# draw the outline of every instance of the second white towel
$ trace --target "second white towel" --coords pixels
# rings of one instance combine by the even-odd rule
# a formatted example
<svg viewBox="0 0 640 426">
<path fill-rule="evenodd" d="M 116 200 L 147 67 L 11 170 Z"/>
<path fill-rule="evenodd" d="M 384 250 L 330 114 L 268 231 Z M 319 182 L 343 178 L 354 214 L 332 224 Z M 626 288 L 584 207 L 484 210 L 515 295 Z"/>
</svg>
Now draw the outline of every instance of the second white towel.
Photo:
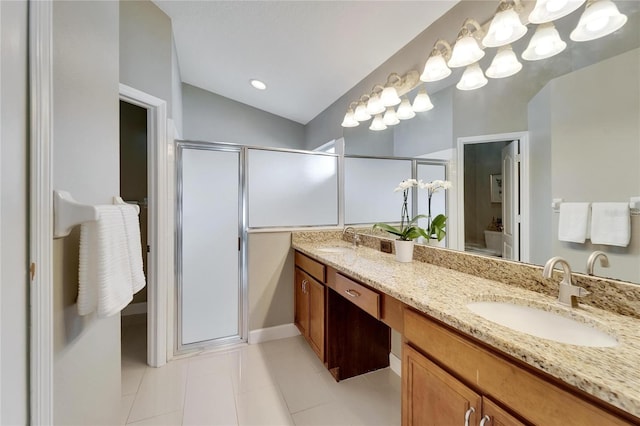
<svg viewBox="0 0 640 426">
<path fill-rule="evenodd" d="M 584 243 L 588 236 L 590 216 L 590 203 L 563 203 L 560 206 L 558 233 L 558 239 L 562 241 L 578 243 Z"/>
<path fill-rule="evenodd" d="M 630 241 L 631 234 L 630 209 L 628 203 L 592 203 L 591 240 L 593 244 L 603 244 L 623 247 L 627 247 Z"/>
</svg>

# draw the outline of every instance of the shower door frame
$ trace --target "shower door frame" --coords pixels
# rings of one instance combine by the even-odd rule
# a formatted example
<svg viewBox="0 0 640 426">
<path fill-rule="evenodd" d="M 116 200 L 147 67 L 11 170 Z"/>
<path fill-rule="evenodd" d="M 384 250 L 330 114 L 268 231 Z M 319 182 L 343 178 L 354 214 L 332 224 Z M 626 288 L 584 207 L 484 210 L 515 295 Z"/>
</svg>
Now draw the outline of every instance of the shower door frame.
<svg viewBox="0 0 640 426">
<path fill-rule="evenodd" d="M 176 226 L 175 257 L 175 307 L 176 317 L 175 322 L 176 328 L 174 344 L 175 355 L 180 355 L 202 350 L 248 342 L 248 300 L 247 269 L 247 253 L 246 208 L 246 185 L 245 168 L 246 149 L 242 146 L 236 144 L 183 141 L 176 141 L 176 173 L 175 177 L 176 187 L 176 196 L 175 219 Z M 182 340 L 182 266 L 182 199 L 183 195 L 182 190 L 182 153 L 184 149 L 199 149 L 211 151 L 234 152 L 238 153 L 238 210 L 239 214 L 238 221 L 239 255 L 238 268 L 238 334 L 236 335 L 184 344 Z"/>
</svg>

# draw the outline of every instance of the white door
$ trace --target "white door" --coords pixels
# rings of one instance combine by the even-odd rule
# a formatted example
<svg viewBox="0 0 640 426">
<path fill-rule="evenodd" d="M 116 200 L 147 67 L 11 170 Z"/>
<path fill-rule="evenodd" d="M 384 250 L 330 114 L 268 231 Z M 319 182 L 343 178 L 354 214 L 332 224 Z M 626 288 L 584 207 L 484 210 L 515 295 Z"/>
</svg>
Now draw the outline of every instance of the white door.
<svg viewBox="0 0 640 426">
<path fill-rule="evenodd" d="M 208 144 L 179 143 L 178 148 L 178 300 L 178 350 L 195 347 L 208 346 L 242 340 L 242 300 L 240 239 L 241 233 L 240 219 L 241 207 L 240 165 L 241 153 L 239 149 L 227 149 Z"/>
<path fill-rule="evenodd" d="M 520 205 L 519 163 L 518 159 L 519 141 L 516 140 L 507 145 L 502 151 L 503 198 L 502 203 L 503 227 L 503 258 L 513 260 L 520 260 L 520 244 L 519 240 L 520 232 L 519 214 L 520 210 Z"/>
</svg>

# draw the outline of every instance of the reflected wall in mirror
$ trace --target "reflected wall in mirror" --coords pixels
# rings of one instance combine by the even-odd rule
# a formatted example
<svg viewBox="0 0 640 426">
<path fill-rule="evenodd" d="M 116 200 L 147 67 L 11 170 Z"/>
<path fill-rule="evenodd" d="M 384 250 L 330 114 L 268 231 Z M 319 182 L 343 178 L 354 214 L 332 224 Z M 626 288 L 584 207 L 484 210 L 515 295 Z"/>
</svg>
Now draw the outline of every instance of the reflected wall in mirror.
<svg viewBox="0 0 640 426">
<path fill-rule="evenodd" d="M 516 132 L 527 132 L 529 139 L 528 167 L 530 186 L 528 193 L 530 237 L 519 243 L 529 252 L 524 261 L 540 265 L 553 256 L 559 255 L 566 258 L 576 272 L 585 272 L 588 255 L 596 249 L 606 252 L 610 260 L 610 268 L 596 267 L 595 275 L 640 283 L 640 216 L 632 216 L 632 239 L 627 247 L 558 242 L 558 213 L 551 208 L 553 198 L 579 202 L 623 202 L 640 195 L 640 47 L 640 1 L 616 1 L 619 10 L 629 17 L 626 25 L 611 35 L 588 42 L 573 42 L 568 37 L 581 16 L 581 9 L 555 22 L 562 39 L 568 43 L 565 51 L 551 58 L 538 61 L 523 61 L 523 70 L 510 78 L 491 79 L 485 87 L 472 91 L 461 91 L 455 88 L 463 70 L 456 70 L 442 83 L 426 83 L 434 108 L 383 132 L 372 132 L 364 126 L 344 130 L 345 153 L 355 155 L 387 155 L 428 158 L 432 153 L 457 147 L 457 139 Z M 464 199 L 464 207 L 451 202 L 462 182 L 458 181 L 454 156 L 451 178 L 455 186 L 448 194 L 451 217 L 460 211 L 476 211 L 477 201 Z M 473 230 L 457 229 L 459 233 L 468 234 L 478 244 L 482 243 L 481 228 L 487 228 L 497 211 L 480 217 Z M 529 43 L 535 26 L 530 25 L 529 33 L 511 46 L 519 58 Z M 479 65 L 486 70 L 495 54 L 494 50 L 489 49 Z M 449 247 L 464 250 L 464 245 L 450 243 Z M 489 186 L 489 176 L 482 176 L 480 181 Z"/>
</svg>

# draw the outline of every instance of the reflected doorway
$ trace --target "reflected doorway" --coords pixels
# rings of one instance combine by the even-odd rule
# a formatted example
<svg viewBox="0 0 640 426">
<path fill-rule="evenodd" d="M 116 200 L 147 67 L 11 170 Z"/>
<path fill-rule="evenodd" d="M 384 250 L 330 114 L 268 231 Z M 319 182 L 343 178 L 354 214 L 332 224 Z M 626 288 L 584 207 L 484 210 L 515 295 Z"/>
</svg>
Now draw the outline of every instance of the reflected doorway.
<svg viewBox="0 0 640 426">
<path fill-rule="evenodd" d="M 518 261 L 526 261 L 526 239 L 523 235 L 527 229 L 525 209 L 528 182 L 523 177 L 523 155 L 526 139 L 513 134 L 468 138 L 460 138 L 458 142 L 459 194 L 459 249 L 482 255 Z"/>
</svg>

